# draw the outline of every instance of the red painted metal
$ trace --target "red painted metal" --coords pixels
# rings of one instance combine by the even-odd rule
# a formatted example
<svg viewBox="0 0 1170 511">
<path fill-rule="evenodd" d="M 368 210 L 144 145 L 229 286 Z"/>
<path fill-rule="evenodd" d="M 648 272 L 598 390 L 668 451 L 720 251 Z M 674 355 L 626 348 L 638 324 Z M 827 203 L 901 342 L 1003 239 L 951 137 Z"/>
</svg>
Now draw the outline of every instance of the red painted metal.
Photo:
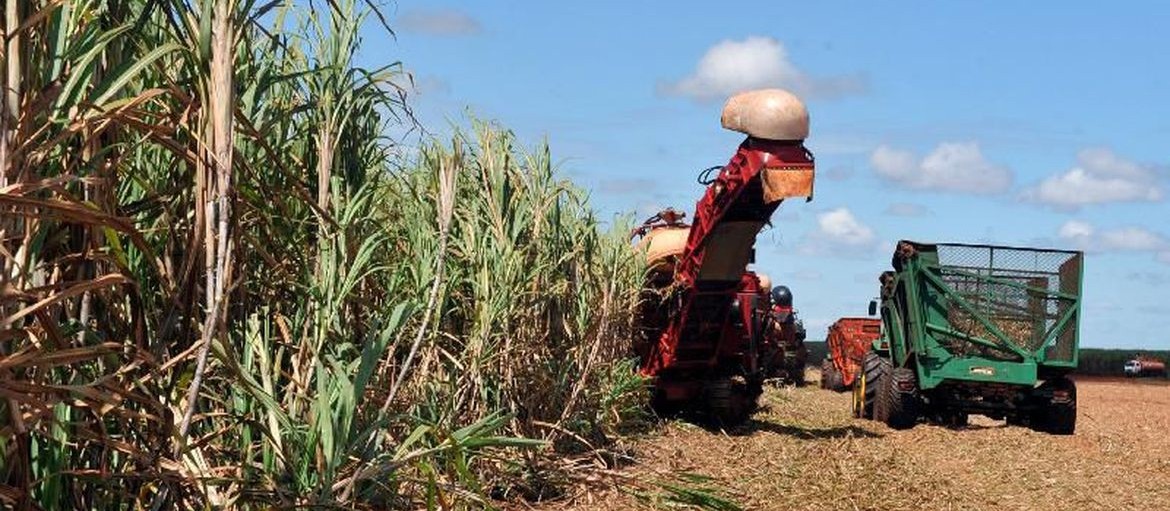
<svg viewBox="0 0 1170 511">
<path fill-rule="evenodd" d="M 762 343 L 767 342 L 760 326 L 768 308 L 765 291 L 760 289 L 755 273 L 745 272 L 738 281 L 703 280 L 700 276 L 707 260 L 710 239 L 716 228 L 724 222 L 767 222 L 781 201 L 766 203 L 762 189 L 762 171 L 773 168 L 812 170 L 813 156 L 800 141 L 772 141 L 748 137 L 706 190 L 696 206 L 686 247 L 676 266 L 674 280 L 681 293 L 679 304 L 644 357 L 641 371 L 645 376 L 657 377 L 668 398 L 680 398 L 695 391 L 684 384 L 673 386 L 662 380 L 681 382 L 699 381 L 689 377 L 735 364 L 750 376 L 760 372 Z M 739 305 L 735 319 L 731 313 L 733 303 Z"/>
<path fill-rule="evenodd" d="M 852 386 L 861 370 L 861 365 L 866 354 L 870 349 L 874 341 L 880 337 L 881 320 L 876 318 L 841 318 L 829 327 L 826 341 L 829 355 L 835 368 L 841 373 L 843 382 L 846 387 Z"/>
</svg>

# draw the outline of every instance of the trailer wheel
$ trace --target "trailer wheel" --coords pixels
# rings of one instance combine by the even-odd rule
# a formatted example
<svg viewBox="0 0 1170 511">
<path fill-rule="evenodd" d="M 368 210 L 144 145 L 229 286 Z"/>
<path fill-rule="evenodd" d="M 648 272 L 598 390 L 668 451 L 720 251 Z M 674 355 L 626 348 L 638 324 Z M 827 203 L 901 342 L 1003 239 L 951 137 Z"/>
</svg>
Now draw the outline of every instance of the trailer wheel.
<svg viewBox="0 0 1170 511">
<path fill-rule="evenodd" d="M 863 403 L 863 417 L 867 419 L 884 420 L 884 415 L 881 419 L 876 418 L 875 413 L 877 402 L 878 388 L 882 386 L 891 369 L 889 361 L 879 356 L 876 352 L 870 351 L 866 355 L 863 361 L 863 369 L 865 380 Z"/>
<path fill-rule="evenodd" d="M 831 359 L 826 359 L 822 364 L 822 387 L 837 392 L 845 390 L 843 380 L 843 376 L 832 363 Z"/>
<path fill-rule="evenodd" d="M 1060 435 L 1071 435 L 1075 432 L 1076 418 L 1076 389 L 1074 381 L 1062 377 L 1047 381 L 1039 388 L 1044 390 L 1046 395 L 1051 395 L 1046 405 L 1038 411 L 1038 429 L 1051 434 Z"/>
<path fill-rule="evenodd" d="M 878 356 L 875 378 L 867 383 L 867 389 L 872 388 L 874 398 L 872 419 L 879 422 L 888 423 L 894 401 L 892 377 L 893 368 L 892 363 L 888 358 Z"/>
<path fill-rule="evenodd" d="M 968 426 L 969 422 L 969 414 L 961 411 L 945 410 L 937 414 L 936 419 L 938 424 L 944 427 L 954 429 L 962 428 Z"/>
<path fill-rule="evenodd" d="M 908 429 L 916 425 L 919 415 L 919 398 L 916 374 L 912 369 L 903 367 L 894 368 L 889 379 L 889 383 L 881 386 L 887 402 L 885 422 L 893 429 Z"/>
<path fill-rule="evenodd" d="M 843 380 L 843 375 L 840 371 L 833 367 L 830 374 L 830 382 L 829 380 L 830 389 L 836 392 L 841 392 L 846 390 Z"/>
</svg>

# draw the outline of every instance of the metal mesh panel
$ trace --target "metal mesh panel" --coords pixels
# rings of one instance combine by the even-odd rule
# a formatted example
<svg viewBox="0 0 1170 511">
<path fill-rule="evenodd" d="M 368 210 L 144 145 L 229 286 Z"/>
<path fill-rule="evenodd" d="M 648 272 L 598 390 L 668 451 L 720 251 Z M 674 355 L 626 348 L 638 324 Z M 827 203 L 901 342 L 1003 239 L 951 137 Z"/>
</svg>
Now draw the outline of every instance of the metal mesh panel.
<svg viewBox="0 0 1170 511">
<path fill-rule="evenodd" d="M 1045 350 L 1045 359 L 1071 361 L 1075 341 L 1076 317 L 1057 332 L 1058 322 L 1077 302 L 1073 299 L 1059 296 L 1060 292 L 1074 296 L 1079 290 L 1081 256 L 1078 252 L 961 245 L 937 245 L 941 278 L 954 295 L 962 298 L 974 312 L 953 299 L 946 302 L 946 311 L 951 328 L 963 334 L 994 341 L 998 338 L 987 328 L 989 324 L 999 330 L 1015 345 L 1029 352 L 1036 352 L 1052 339 L 1057 342 Z M 950 348 L 960 355 L 977 354 L 993 358 L 1015 358 L 1009 350 L 993 349 L 955 338 Z"/>
</svg>

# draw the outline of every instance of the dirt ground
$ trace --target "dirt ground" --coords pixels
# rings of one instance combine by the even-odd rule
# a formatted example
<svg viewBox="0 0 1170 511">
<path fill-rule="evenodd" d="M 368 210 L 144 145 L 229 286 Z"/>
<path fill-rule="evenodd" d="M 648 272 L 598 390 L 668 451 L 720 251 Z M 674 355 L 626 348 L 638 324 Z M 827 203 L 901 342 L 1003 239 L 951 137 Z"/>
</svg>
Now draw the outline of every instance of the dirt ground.
<svg viewBox="0 0 1170 511">
<path fill-rule="evenodd" d="M 873 422 L 853 419 L 849 413 L 849 395 L 819 389 L 815 382 L 806 387 L 769 389 L 763 397 L 763 408 L 750 423 L 736 431 L 714 432 L 675 420 L 635 444 L 636 463 L 619 472 L 614 481 L 642 481 L 641 486 L 617 483 L 578 492 L 571 498 L 538 509 L 590 510 L 677 509 L 678 494 L 662 490 L 658 481 L 678 481 L 682 474 L 699 474 L 712 479 L 695 483 L 748 510 L 961 510 L 984 509 L 1029 510 L 1170 509 L 1170 385 L 1086 379 L 1078 381 L 1078 424 L 1075 436 L 1052 436 L 974 416 L 970 427 L 956 430 L 922 424 L 908 431 L 895 431 Z"/>
</svg>

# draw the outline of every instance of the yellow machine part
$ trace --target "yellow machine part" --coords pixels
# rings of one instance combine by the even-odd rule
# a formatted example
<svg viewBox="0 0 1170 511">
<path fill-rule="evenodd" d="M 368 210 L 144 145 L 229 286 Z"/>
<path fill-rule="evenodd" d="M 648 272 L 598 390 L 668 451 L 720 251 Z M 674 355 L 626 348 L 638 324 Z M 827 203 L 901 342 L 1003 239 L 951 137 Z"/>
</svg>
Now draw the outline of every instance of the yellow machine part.
<svg viewBox="0 0 1170 511">
<path fill-rule="evenodd" d="M 636 244 L 636 249 L 645 253 L 648 265 L 655 268 L 668 266 L 672 267 L 677 257 L 681 255 L 685 248 L 690 231 L 690 227 L 662 227 L 651 230 Z"/>
</svg>

